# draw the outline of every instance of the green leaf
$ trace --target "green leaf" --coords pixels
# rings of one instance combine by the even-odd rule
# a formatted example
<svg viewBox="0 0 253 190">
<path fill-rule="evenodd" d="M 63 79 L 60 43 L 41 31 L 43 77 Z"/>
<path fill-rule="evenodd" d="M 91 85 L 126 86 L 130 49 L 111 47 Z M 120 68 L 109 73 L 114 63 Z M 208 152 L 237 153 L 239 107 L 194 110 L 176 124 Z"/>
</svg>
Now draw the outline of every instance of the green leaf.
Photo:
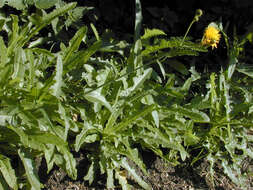
<svg viewBox="0 0 253 190">
<path fill-rule="evenodd" d="M 121 184 L 122 190 L 131 190 L 134 188 L 128 184 L 128 181 L 126 177 L 121 175 L 120 171 L 115 171 L 115 177 L 118 179 L 120 186 Z"/>
<path fill-rule="evenodd" d="M 18 188 L 17 180 L 14 169 L 12 168 L 11 163 L 9 158 L 3 155 L 0 155 L 0 170 L 3 176 L 8 184 L 12 189 L 17 190 Z"/>
<path fill-rule="evenodd" d="M 44 16 L 40 24 L 36 25 L 31 31 L 29 35 L 27 36 L 23 42 L 23 46 L 26 43 L 35 35 L 43 28 L 49 24 L 51 23 L 51 21 L 60 16 L 66 13 L 70 10 L 74 8 L 75 7 L 77 3 L 76 2 L 74 3 L 70 3 L 63 6 Z"/>
<path fill-rule="evenodd" d="M 69 46 L 64 52 L 63 62 L 66 63 L 69 59 L 72 54 L 77 50 L 78 50 L 79 47 L 83 39 L 86 35 L 87 31 L 87 27 L 85 26 L 83 27 L 81 27 L 76 33 L 72 39 L 70 40 L 69 45 Z"/>
<path fill-rule="evenodd" d="M 10 190 L 10 188 L 1 174 L 0 175 L 0 190 Z"/>
<path fill-rule="evenodd" d="M 32 132 L 34 133 L 29 133 L 28 135 L 30 139 L 34 139 L 38 142 L 42 143 L 43 144 L 50 144 L 55 145 L 60 147 L 61 146 L 67 147 L 67 143 L 61 138 L 53 134 L 46 132 L 35 132 L 37 133 Z"/>
<path fill-rule="evenodd" d="M 65 74 L 74 69 L 77 69 L 80 65 L 82 68 L 84 64 L 89 60 L 92 55 L 98 51 L 102 44 L 102 41 L 96 41 L 93 45 L 89 47 L 85 50 L 78 51 L 77 53 L 73 54 L 67 63 L 66 63 L 63 65 L 67 67 L 64 68 L 64 74 Z"/>
<path fill-rule="evenodd" d="M 152 112 L 157 107 L 154 104 L 152 105 L 144 107 L 142 110 L 139 110 L 131 116 L 124 119 L 123 121 L 116 125 L 114 125 L 109 128 L 105 129 L 104 132 L 109 134 L 112 133 L 117 133 L 125 128 L 131 124 L 138 119 L 145 116 L 146 115 Z"/>
<path fill-rule="evenodd" d="M 64 121 L 64 125 L 65 123 L 64 127 L 65 131 L 63 139 L 65 140 L 63 141 L 67 141 L 68 132 L 70 127 L 69 117 L 66 116 L 65 108 L 63 107 L 61 103 L 58 104 L 59 109 L 58 111 L 60 115 L 60 116 Z"/>
<path fill-rule="evenodd" d="M 0 8 L 1 8 L 5 5 L 5 1 L 7 0 L 3 0 L 1 1 L 0 2 Z"/>
<path fill-rule="evenodd" d="M 9 123 L 10 124 L 12 120 L 12 116 L 6 115 L 0 115 L 0 126 L 4 126 L 8 124 Z"/>
<path fill-rule="evenodd" d="M 5 84 L 6 85 L 7 82 L 11 73 L 11 65 L 9 65 L 5 67 L 0 70 L 0 85 L 2 88 Z"/>
<path fill-rule="evenodd" d="M 74 146 L 75 146 L 75 151 L 78 152 L 83 144 L 86 142 L 87 142 L 87 136 L 91 134 L 93 134 L 97 132 L 97 130 L 88 123 L 86 121 L 85 123 L 80 134 L 77 135 L 76 138 Z"/>
<path fill-rule="evenodd" d="M 144 127 L 150 130 L 153 133 L 149 133 L 144 137 L 143 135 L 143 140 L 147 141 L 147 144 L 150 144 L 150 140 L 155 141 L 155 142 L 160 144 L 161 145 L 165 148 L 169 148 L 173 150 L 176 150 L 180 152 L 181 158 L 183 161 L 185 160 L 188 155 L 189 157 L 189 155 L 181 144 L 180 142 L 175 141 L 169 137 L 168 136 L 168 135 L 159 129 L 152 126 L 147 123 L 144 123 L 143 127 Z"/>
<path fill-rule="evenodd" d="M 54 157 L 55 145 L 50 144 L 48 145 L 47 146 L 47 147 L 44 151 L 44 153 L 47 165 L 47 174 L 52 170 L 54 163 L 55 160 L 53 159 Z"/>
<path fill-rule="evenodd" d="M 90 166 L 86 175 L 86 177 L 85 175 L 83 179 L 87 181 L 89 181 L 90 186 L 94 180 L 95 170 L 95 165 L 94 167 L 95 164 L 93 160 Z"/>
<path fill-rule="evenodd" d="M 97 41 L 99 41 L 100 40 L 98 32 L 93 23 L 90 24 L 90 25 L 92 29 Z"/>
<path fill-rule="evenodd" d="M 141 24 L 142 22 L 142 11 L 141 4 L 140 0 L 136 0 L 135 3 L 135 32 L 134 39 L 135 43 L 138 39 L 140 39 Z"/>
<path fill-rule="evenodd" d="M 172 61 L 168 61 L 168 65 L 173 68 L 177 71 L 184 75 L 188 75 L 189 74 L 188 70 L 185 66 L 185 65 L 180 62 L 176 60 L 170 60 Z"/>
<path fill-rule="evenodd" d="M 101 93 L 97 90 L 95 91 L 93 91 L 89 93 L 84 96 L 85 98 L 86 99 L 91 102 L 96 103 L 98 103 L 104 106 L 109 110 L 112 112 L 112 108 L 110 104 Z"/>
<path fill-rule="evenodd" d="M 77 178 L 77 177 L 76 160 L 74 158 L 70 151 L 69 151 L 67 147 L 63 146 L 59 146 L 57 147 L 60 153 L 62 153 L 64 158 L 65 162 L 66 171 L 68 175 L 69 176 L 74 180 L 78 179 Z"/>
<path fill-rule="evenodd" d="M 114 189 L 115 186 L 114 185 L 113 170 L 113 169 L 108 168 L 106 169 L 107 175 L 107 183 L 106 184 L 108 185 L 106 185 L 108 189 Z"/>
<path fill-rule="evenodd" d="M 23 2 L 24 1 L 18 0 L 5 0 L 5 3 L 12 7 L 17 8 L 15 9 L 21 10 L 26 8 Z"/>
<path fill-rule="evenodd" d="M 36 0 L 35 3 L 36 7 L 42 9 L 47 9 L 53 6 L 57 3 L 58 3 L 58 0 Z"/>
<path fill-rule="evenodd" d="M 207 114 L 196 109 L 189 109 L 182 107 L 178 105 L 174 105 L 174 106 L 170 108 L 171 111 L 184 116 L 189 118 L 197 122 L 210 122 L 210 119 Z"/>
<path fill-rule="evenodd" d="M 1 54 L 0 55 L 1 56 L 0 63 L 1 68 L 2 67 L 8 62 L 7 49 L 4 42 L 2 37 L 0 35 L 0 50 Z"/>
<path fill-rule="evenodd" d="M 162 31 L 163 30 L 157 29 L 145 29 L 144 34 L 141 38 L 142 39 L 148 39 L 155 36 L 165 35 L 167 34 Z"/>
<path fill-rule="evenodd" d="M 19 31 L 18 22 L 19 20 L 17 15 L 11 15 L 12 19 L 12 30 L 10 42 L 11 43 L 17 39 L 19 34 L 18 35 Z"/>
<path fill-rule="evenodd" d="M 61 98 L 59 97 L 64 96 L 63 92 L 62 91 L 62 87 L 66 84 L 64 84 L 62 76 L 63 72 L 63 64 L 61 55 L 58 55 L 57 58 L 56 69 L 56 73 L 54 77 L 54 82 L 55 82 L 53 86 L 51 87 L 53 91 L 53 93 L 52 94 L 58 98 Z"/>
<path fill-rule="evenodd" d="M 242 187 L 245 187 L 246 183 L 245 179 L 244 181 L 242 176 L 236 176 L 234 171 L 231 167 L 231 166 L 228 162 L 227 160 L 223 159 L 222 160 L 221 164 L 224 170 L 224 173 L 236 184 Z"/>
<path fill-rule="evenodd" d="M 231 79 L 234 72 L 237 64 L 238 62 L 237 58 L 235 57 L 237 56 L 231 55 L 230 54 L 229 61 L 229 65 L 227 71 L 227 79 L 230 80 Z"/>
<path fill-rule="evenodd" d="M 128 96 L 132 93 L 138 90 L 143 84 L 146 80 L 150 78 L 152 71 L 153 71 L 152 68 L 149 68 L 143 71 L 145 72 L 141 75 L 137 77 L 134 77 L 134 85 L 131 87 L 125 90 L 121 91 L 120 95 L 123 96 L 127 97 Z"/>
<path fill-rule="evenodd" d="M 243 64 L 239 65 L 238 64 L 236 70 L 239 72 L 244 74 L 252 78 L 253 78 L 253 65 Z"/>
<path fill-rule="evenodd" d="M 40 183 L 37 171 L 35 164 L 34 159 L 25 149 L 21 148 L 22 149 L 18 149 L 18 153 L 21 160 L 24 166 L 26 173 L 26 175 L 30 184 L 32 188 L 36 190 L 40 190 L 42 186 Z"/>
<path fill-rule="evenodd" d="M 123 108 L 119 108 L 117 105 L 113 107 L 113 110 L 106 124 L 105 130 L 107 130 L 109 128 L 113 127 L 114 124 L 115 126 L 116 122 L 116 121 L 119 116 L 122 112 Z"/>
<path fill-rule="evenodd" d="M 122 158 L 121 161 L 121 166 L 126 169 L 133 178 L 143 189 L 147 190 L 151 190 L 152 188 L 142 179 L 141 178 L 131 166 L 130 166 L 125 158 Z"/>
<path fill-rule="evenodd" d="M 122 141 L 125 146 L 127 150 L 126 156 L 132 160 L 133 161 L 134 161 L 137 166 L 142 170 L 145 175 L 149 175 L 148 174 L 146 170 L 145 166 L 143 162 L 140 158 L 138 152 L 139 151 L 135 148 L 131 148 L 128 140 L 128 137 L 124 138 L 123 137 Z"/>
<path fill-rule="evenodd" d="M 144 103 L 148 105 L 151 105 L 155 103 L 152 95 L 149 94 L 147 95 L 142 99 L 142 103 Z M 155 123 L 158 128 L 159 126 L 159 115 L 157 110 L 155 110 L 152 112 L 152 116 Z"/>
<path fill-rule="evenodd" d="M 137 68 L 143 66 L 143 62 L 141 54 L 142 47 L 142 43 L 140 39 L 139 39 L 135 42 L 134 46 L 133 55 L 132 55 L 134 59 L 133 61 L 134 67 L 135 68 Z M 137 70 L 137 76 L 139 76 L 143 70 L 144 69 L 141 69 Z"/>
</svg>

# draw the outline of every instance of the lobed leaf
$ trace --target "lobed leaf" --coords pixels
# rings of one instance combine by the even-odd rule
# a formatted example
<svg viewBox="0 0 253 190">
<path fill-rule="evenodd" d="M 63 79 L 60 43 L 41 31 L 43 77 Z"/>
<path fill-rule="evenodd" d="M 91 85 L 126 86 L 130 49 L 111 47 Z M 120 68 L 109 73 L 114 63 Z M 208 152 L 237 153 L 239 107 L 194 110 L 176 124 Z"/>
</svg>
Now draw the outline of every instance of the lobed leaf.
<svg viewBox="0 0 253 190">
<path fill-rule="evenodd" d="M 147 39 L 148 39 L 155 36 L 166 35 L 166 33 L 163 33 L 165 32 L 159 29 L 145 29 L 144 31 L 144 35 L 142 36 L 141 37 L 142 40 Z"/>
</svg>

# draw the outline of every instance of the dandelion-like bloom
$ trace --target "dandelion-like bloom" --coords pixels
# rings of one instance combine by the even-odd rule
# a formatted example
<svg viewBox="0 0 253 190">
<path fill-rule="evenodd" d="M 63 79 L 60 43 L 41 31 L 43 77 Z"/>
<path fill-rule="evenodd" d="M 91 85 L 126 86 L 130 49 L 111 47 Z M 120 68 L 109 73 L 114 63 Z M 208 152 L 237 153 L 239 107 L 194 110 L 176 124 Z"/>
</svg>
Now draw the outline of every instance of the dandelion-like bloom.
<svg viewBox="0 0 253 190">
<path fill-rule="evenodd" d="M 221 37 L 219 29 L 214 26 L 210 25 L 205 29 L 204 35 L 202 41 L 202 45 L 205 45 L 213 47 L 211 48 L 214 49 L 212 48 L 217 48 L 217 44 L 218 44 Z"/>
</svg>

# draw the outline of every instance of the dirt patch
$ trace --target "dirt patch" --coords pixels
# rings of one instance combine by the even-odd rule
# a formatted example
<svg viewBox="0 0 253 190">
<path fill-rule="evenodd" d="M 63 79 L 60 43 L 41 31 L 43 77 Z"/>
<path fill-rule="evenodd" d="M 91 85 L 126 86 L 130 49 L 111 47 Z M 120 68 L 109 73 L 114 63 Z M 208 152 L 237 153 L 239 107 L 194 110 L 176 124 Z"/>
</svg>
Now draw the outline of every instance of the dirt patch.
<svg viewBox="0 0 253 190">
<path fill-rule="evenodd" d="M 242 190 L 231 182 L 231 181 L 227 176 L 223 174 L 222 169 L 216 166 L 216 172 L 214 178 L 214 188 L 210 180 L 209 169 L 209 164 L 204 160 L 200 161 L 192 167 L 189 162 L 185 162 L 178 166 L 173 166 L 150 152 L 149 154 L 145 153 L 144 161 L 146 165 L 149 176 L 144 176 L 140 170 L 136 168 L 138 174 L 148 183 L 152 186 L 153 190 L 201 190 L 205 189 L 226 190 Z M 97 175 L 94 183 L 90 185 L 88 182 L 83 180 L 88 168 L 89 164 L 90 164 L 85 157 L 83 153 L 78 153 L 80 154 L 75 155 L 77 161 L 78 175 L 77 180 L 73 180 L 67 176 L 65 172 L 57 167 L 54 167 L 52 171 L 48 175 L 46 164 L 44 159 L 41 160 L 39 168 L 39 174 L 41 181 L 44 185 L 43 190 L 106 190 L 106 175 Z M 131 176 L 127 175 L 128 180 L 130 184 L 134 185 L 134 190 L 141 189 L 134 181 Z M 246 171 L 250 171 L 249 170 L 253 171 L 253 163 L 250 163 L 250 159 L 245 162 Z M 248 177 L 249 190 L 253 187 L 253 181 L 252 177 Z M 120 186 L 116 186 L 115 190 L 121 190 Z M 135 165 L 130 161 L 129 161 L 131 166 Z"/>
</svg>

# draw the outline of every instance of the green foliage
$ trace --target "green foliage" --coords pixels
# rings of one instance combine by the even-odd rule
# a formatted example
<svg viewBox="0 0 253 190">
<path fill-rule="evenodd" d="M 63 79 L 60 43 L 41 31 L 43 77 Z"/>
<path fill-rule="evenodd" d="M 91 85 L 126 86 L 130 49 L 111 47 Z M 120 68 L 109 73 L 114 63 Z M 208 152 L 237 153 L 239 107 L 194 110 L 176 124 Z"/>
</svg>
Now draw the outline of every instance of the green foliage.
<svg viewBox="0 0 253 190">
<path fill-rule="evenodd" d="M 95 25 L 76 27 L 75 23 L 88 8 L 76 7 L 76 3 L 67 4 L 62 1 L 10 1 L 6 0 L 0 3 L 3 7 L 5 3 L 18 9 L 24 9 L 22 20 L 14 14 L 1 20 L 0 28 L 8 33 L 8 41 L 0 36 L 0 152 L 0 188 L 25 189 L 41 189 L 42 187 L 34 161 L 38 157 L 45 157 L 49 173 L 55 164 L 64 170 L 73 179 L 77 178 L 76 162 L 71 151 L 84 151 L 90 161 L 89 169 L 84 178 L 90 184 L 96 181 L 96 173 L 107 174 L 106 185 L 108 189 L 114 188 L 117 180 L 123 189 L 131 189 L 124 172 L 128 173 L 143 189 L 152 189 L 148 183 L 137 174 L 136 167 L 140 168 L 144 175 L 148 175 L 140 150 L 151 151 L 173 165 L 177 165 L 189 158 L 193 163 L 202 157 L 210 162 L 210 173 L 213 177 L 215 165 L 220 164 L 232 181 L 240 186 L 245 188 L 245 176 L 240 169 L 243 160 L 248 157 L 252 158 L 252 137 L 247 133 L 252 124 L 252 66 L 238 63 L 241 45 L 228 46 L 228 65 L 218 73 L 207 73 L 209 81 L 204 81 L 206 85 L 206 92 L 196 92 L 190 87 L 203 85 L 203 77 L 192 66 L 190 70 L 186 64 L 170 59 L 179 56 L 195 56 L 207 52 L 207 48 L 187 38 L 175 37 L 168 37 L 164 31 L 157 29 L 148 29 L 141 35 L 142 14 L 140 1 L 136 0 L 136 13 L 134 42 L 128 43 L 100 35 Z M 42 43 L 56 38 L 63 26 L 78 28 L 72 38 L 65 43 L 61 41 L 57 51 L 53 51 Z M 40 10 L 29 16 L 25 14 L 25 9 L 32 4 L 41 9 L 46 9 L 55 5 L 56 8 L 50 13 Z M 44 36 L 39 32 L 46 27 L 52 27 L 54 37 Z M 22 166 L 14 169 L 12 165 L 13 158 L 18 158 Z M 178 73 L 171 73 L 163 67 L 169 61 L 170 68 Z M 194 157 L 190 154 L 192 149 L 199 150 L 199 155 Z M 93 31 L 95 38 L 88 38 L 88 31 Z M 26 181 L 21 180 L 25 173 Z M 161 74 L 155 71 L 160 68 Z M 129 164 L 131 160 L 136 166 Z M 33 40 L 40 35 L 39 40 Z M 20 25 L 21 20 L 26 23 Z"/>
</svg>

